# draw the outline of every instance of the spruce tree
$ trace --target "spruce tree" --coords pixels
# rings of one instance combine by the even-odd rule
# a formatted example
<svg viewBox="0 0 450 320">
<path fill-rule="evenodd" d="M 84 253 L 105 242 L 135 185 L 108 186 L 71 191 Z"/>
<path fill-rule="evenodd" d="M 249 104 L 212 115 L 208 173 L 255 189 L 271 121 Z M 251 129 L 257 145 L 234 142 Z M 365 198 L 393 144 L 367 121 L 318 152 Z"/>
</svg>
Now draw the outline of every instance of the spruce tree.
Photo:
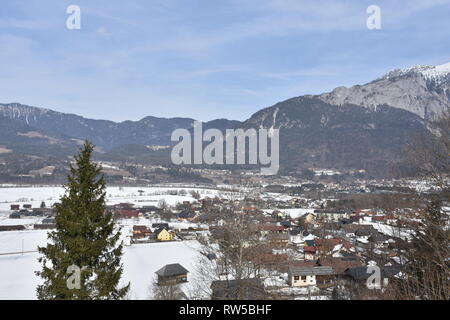
<svg viewBox="0 0 450 320">
<path fill-rule="evenodd" d="M 38 251 L 43 255 L 38 260 L 43 265 L 41 271 L 36 272 L 44 281 L 37 289 L 37 298 L 42 299 L 123 299 L 129 290 L 129 284 L 119 289 L 119 282 L 123 272 L 121 260 L 123 246 L 119 243 L 120 231 L 116 230 L 113 219 L 112 213 L 106 211 L 105 207 L 106 187 L 104 178 L 101 172 L 101 167 L 90 160 L 94 147 L 90 142 L 86 141 L 79 153 L 75 158 L 75 164 L 70 164 L 70 171 L 64 194 L 55 208 L 56 212 L 55 220 L 56 229 L 48 234 L 50 243 L 45 247 L 39 247 Z M 74 268 L 79 268 L 80 279 L 78 288 L 68 285 L 73 279 L 68 279 L 74 275 Z"/>
</svg>

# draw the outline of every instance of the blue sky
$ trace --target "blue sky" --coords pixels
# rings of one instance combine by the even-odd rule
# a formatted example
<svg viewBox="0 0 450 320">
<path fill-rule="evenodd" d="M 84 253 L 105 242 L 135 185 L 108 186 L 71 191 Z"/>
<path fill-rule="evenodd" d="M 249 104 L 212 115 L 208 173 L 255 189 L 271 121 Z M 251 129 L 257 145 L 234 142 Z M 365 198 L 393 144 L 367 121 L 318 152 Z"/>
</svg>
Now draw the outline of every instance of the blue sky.
<svg viewBox="0 0 450 320">
<path fill-rule="evenodd" d="M 183 116 L 204 120 L 223 118 L 243 120 L 260 109 L 291 97 L 328 91 L 336 87 L 366 83 L 393 69 L 419 64 L 439 64 L 450 62 L 450 0 L 323 0 L 126 0 L 13 0 L 0 3 L 0 102 L 18 102 L 91 117 L 118 121 L 139 119 L 149 115 L 167 117 Z M 81 30 L 67 30 L 66 25 L 66 8 L 73 3 L 81 8 Z M 381 7 L 381 30 L 370 30 L 366 28 L 367 8 L 372 3 Z"/>
</svg>

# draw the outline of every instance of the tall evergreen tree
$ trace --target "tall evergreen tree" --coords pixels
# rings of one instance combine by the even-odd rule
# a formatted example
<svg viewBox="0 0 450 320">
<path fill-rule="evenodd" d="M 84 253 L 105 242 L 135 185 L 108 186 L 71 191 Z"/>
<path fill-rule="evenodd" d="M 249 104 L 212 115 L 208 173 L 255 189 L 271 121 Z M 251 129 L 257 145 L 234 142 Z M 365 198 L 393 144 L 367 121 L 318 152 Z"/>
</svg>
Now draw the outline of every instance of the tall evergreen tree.
<svg viewBox="0 0 450 320">
<path fill-rule="evenodd" d="M 65 186 L 66 191 L 56 206 L 56 214 L 55 219 L 56 229 L 49 233 L 49 244 L 45 247 L 38 247 L 39 252 L 43 255 L 38 259 L 43 265 L 41 271 L 36 272 L 44 281 L 37 289 L 37 295 L 39 299 L 120 299 L 126 296 L 129 289 L 129 284 L 119 289 L 119 282 L 123 272 L 121 260 L 123 246 L 119 243 L 120 231 L 115 229 L 112 213 L 106 211 L 105 206 L 106 187 L 104 178 L 101 174 L 101 167 L 91 161 L 91 157 L 94 147 L 90 142 L 86 141 L 79 154 L 75 156 L 75 165 L 70 164 L 70 171 L 67 184 Z M 77 269 L 79 270 L 79 287 L 75 279 Z"/>
</svg>

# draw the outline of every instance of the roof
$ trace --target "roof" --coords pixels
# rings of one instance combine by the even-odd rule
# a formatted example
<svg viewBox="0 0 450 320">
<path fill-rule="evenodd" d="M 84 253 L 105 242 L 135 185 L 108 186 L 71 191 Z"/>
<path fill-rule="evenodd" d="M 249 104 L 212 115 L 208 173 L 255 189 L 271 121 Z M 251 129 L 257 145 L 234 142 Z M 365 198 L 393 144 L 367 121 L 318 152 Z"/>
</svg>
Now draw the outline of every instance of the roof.
<svg viewBox="0 0 450 320">
<path fill-rule="evenodd" d="M 166 265 L 160 269 L 155 272 L 158 276 L 165 277 L 179 275 L 185 274 L 189 272 L 187 269 L 186 269 L 181 265 L 177 263 L 173 264 L 170 264 Z"/>
<path fill-rule="evenodd" d="M 374 225 L 354 224 L 346 224 L 344 225 L 343 226 L 343 230 L 344 229 L 346 233 L 355 233 L 356 231 L 365 232 L 373 232 L 377 230 L 372 226 Z"/>
<path fill-rule="evenodd" d="M 195 213 L 191 211 L 185 210 L 184 210 L 177 214 L 178 219 L 179 218 L 183 218 L 186 219 L 191 218 L 195 216 Z"/>
<path fill-rule="evenodd" d="M 302 227 L 301 226 L 298 226 L 294 227 L 294 228 L 290 230 L 290 235 L 295 236 L 301 234 L 304 236 L 308 236 L 309 234 L 309 232 Z"/>
<path fill-rule="evenodd" d="M 369 277 L 372 273 L 367 273 L 368 267 L 366 266 L 359 266 L 361 267 L 356 267 L 348 268 L 345 272 L 345 274 L 349 275 L 351 277 L 355 280 L 365 280 L 369 278 Z M 397 266 L 384 266 L 386 267 L 381 267 L 381 274 L 382 278 L 390 278 L 394 276 L 401 271 L 400 270 Z"/>
<path fill-rule="evenodd" d="M 149 232 L 151 232 L 151 231 L 147 226 L 141 225 L 134 225 L 133 227 L 133 231 Z"/>
<path fill-rule="evenodd" d="M 332 267 L 328 266 L 309 267 L 307 266 L 289 266 L 289 274 L 292 275 L 297 275 L 301 276 L 310 275 L 333 275 L 333 271 Z"/>
<path fill-rule="evenodd" d="M 316 266 L 316 263 L 313 261 L 298 260 L 294 260 L 289 262 L 289 266 L 298 267 L 312 267 Z"/>
<path fill-rule="evenodd" d="M 4 225 L 0 226 L 0 231 L 10 231 L 21 230 L 25 230 L 25 226 L 21 225 Z"/>
<path fill-rule="evenodd" d="M 287 220 L 283 221 L 282 220 L 281 225 L 284 227 L 291 227 L 292 225 L 291 221 Z"/>
<path fill-rule="evenodd" d="M 319 238 L 315 239 L 315 245 L 318 247 L 333 247 L 341 243 L 341 239 L 334 238 L 328 239 L 324 239 Z"/>
<path fill-rule="evenodd" d="M 355 232 L 356 237 L 357 236 L 368 236 L 372 235 L 373 232 L 371 230 L 365 229 L 360 229 Z"/>
<path fill-rule="evenodd" d="M 331 257 L 327 257 L 323 258 L 320 258 L 318 262 L 320 266 L 331 266 L 335 274 L 344 274 L 345 271 L 349 268 L 354 267 L 361 266 L 361 263 L 355 258 L 345 258 L 335 257 L 329 258 Z"/>
<path fill-rule="evenodd" d="M 153 223 L 152 226 L 152 228 L 158 228 L 162 227 L 169 228 L 169 224 L 167 223 Z"/>
<path fill-rule="evenodd" d="M 168 228 L 164 227 L 157 227 L 159 228 L 155 228 L 153 233 L 157 236 L 162 232 L 164 231 L 168 232 L 169 230 Z"/>
<path fill-rule="evenodd" d="M 55 218 L 49 217 L 51 218 L 46 218 L 42 220 L 42 223 L 45 224 L 51 224 L 55 223 Z"/>
<path fill-rule="evenodd" d="M 303 250 L 306 254 L 306 252 L 312 253 L 315 253 L 316 251 L 316 247 L 314 246 L 304 246 Z"/>
<path fill-rule="evenodd" d="M 119 215 L 129 217 L 137 217 L 139 214 L 140 213 L 136 210 L 132 210 L 120 209 L 122 210 L 118 210 L 115 212 Z"/>
</svg>

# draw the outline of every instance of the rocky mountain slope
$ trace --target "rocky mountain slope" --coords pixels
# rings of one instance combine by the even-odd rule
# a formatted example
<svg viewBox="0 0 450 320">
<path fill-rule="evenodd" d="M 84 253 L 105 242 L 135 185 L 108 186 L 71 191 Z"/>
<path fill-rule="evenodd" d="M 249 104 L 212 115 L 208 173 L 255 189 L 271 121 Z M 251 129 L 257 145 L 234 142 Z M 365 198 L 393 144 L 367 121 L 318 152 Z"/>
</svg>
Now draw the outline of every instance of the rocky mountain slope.
<svg viewBox="0 0 450 320">
<path fill-rule="evenodd" d="M 363 106 L 367 108 L 375 109 L 379 105 L 387 105 L 412 112 L 427 120 L 434 120 L 441 115 L 443 110 L 450 107 L 450 63 L 437 66 L 419 66 L 403 69 L 393 70 L 382 77 L 364 85 L 357 85 L 349 88 L 343 87 L 339 87 L 330 92 L 317 96 L 322 100 L 333 105 L 353 104 Z"/>
<path fill-rule="evenodd" d="M 380 105 L 374 110 L 351 104 L 343 104 L 338 107 L 325 102 L 317 97 L 298 97 L 277 104 L 272 107 L 259 111 L 242 125 L 246 128 L 271 128 L 280 129 L 280 154 L 281 166 L 287 171 L 298 171 L 309 167 L 350 169 L 355 168 L 378 172 L 389 169 L 398 170 L 405 158 L 405 148 L 409 140 L 419 135 L 427 135 L 426 121 L 414 113 L 385 105 Z"/>
<path fill-rule="evenodd" d="M 438 66 L 420 66 L 395 70 L 369 83 L 348 88 L 340 87 L 328 93 L 314 96 L 310 95 L 289 99 L 257 112 L 244 122 L 219 119 L 204 123 L 203 129 L 214 128 L 223 130 L 230 128 L 280 128 L 280 156 L 282 172 L 296 172 L 309 167 L 363 169 L 373 172 L 386 172 L 390 170 L 402 170 L 405 162 L 405 146 L 417 136 L 431 134 L 428 130 L 450 105 L 450 63 Z M 46 154 L 60 158 L 69 155 L 83 139 L 89 139 L 97 145 L 99 154 L 105 159 L 151 163 L 170 163 L 170 137 L 173 130 L 180 128 L 192 130 L 193 118 L 160 118 L 148 116 L 138 121 L 118 122 L 88 119 L 80 116 L 13 103 L 0 105 L 0 156 L 16 152 L 35 155 Z"/>
</svg>

